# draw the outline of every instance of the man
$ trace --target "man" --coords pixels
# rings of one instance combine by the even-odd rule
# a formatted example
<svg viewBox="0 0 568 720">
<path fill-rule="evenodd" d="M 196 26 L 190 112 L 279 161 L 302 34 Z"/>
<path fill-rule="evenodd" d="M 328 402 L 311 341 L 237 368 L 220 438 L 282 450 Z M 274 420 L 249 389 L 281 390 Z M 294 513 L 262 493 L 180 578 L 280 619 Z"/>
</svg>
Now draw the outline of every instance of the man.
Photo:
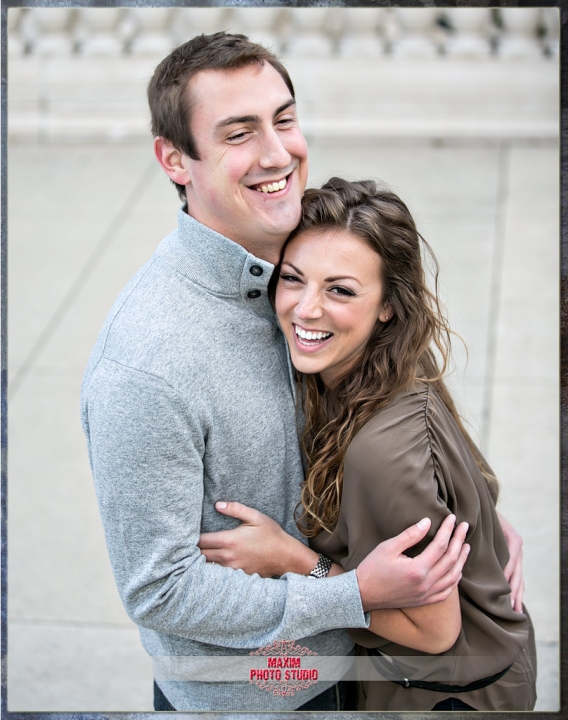
<svg viewBox="0 0 568 720">
<path fill-rule="evenodd" d="M 301 539 L 293 518 L 303 472 L 296 431 L 292 376 L 287 352 L 267 295 L 268 282 L 285 238 L 297 223 L 307 175 L 307 148 L 297 122 L 293 87 L 285 69 L 271 53 L 243 37 L 220 33 L 192 39 L 160 63 L 148 87 L 156 157 L 188 206 L 179 212 L 178 225 L 120 295 L 93 350 L 83 385 L 83 420 L 110 558 L 121 598 L 130 617 L 139 625 L 143 645 L 152 657 L 245 655 L 276 640 L 294 640 L 320 655 L 349 655 L 353 646 L 343 628 L 367 626 L 364 611 L 434 602 L 445 598 L 459 578 L 467 552 L 464 527 L 458 528 L 446 554 L 453 520 L 446 521 L 429 547 L 412 561 L 401 553 L 426 536 L 428 521 L 379 547 L 352 573 L 319 580 L 289 573 L 281 579 L 265 579 L 206 562 L 198 547 L 200 533 L 235 528 L 239 522 L 214 510 L 217 500 L 237 501 L 269 515 L 289 533 Z M 291 697 L 276 697 L 247 682 L 196 682 L 160 678 L 155 690 L 155 709 L 198 710 L 339 709 L 332 681 L 319 683 Z"/>
</svg>

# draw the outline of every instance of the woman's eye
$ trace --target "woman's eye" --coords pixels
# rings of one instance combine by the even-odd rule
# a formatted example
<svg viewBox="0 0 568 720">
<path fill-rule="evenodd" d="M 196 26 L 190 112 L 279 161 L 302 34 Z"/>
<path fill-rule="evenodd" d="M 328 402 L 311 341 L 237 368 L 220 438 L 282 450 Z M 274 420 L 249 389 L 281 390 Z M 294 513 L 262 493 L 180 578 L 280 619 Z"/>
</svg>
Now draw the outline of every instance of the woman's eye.
<svg viewBox="0 0 568 720">
<path fill-rule="evenodd" d="M 352 291 L 344 287 L 339 286 L 335 286 L 330 288 L 330 291 L 334 294 L 345 297 L 351 297 L 355 295 L 356 294 Z"/>
<path fill-rule="evenodd" d="M 283 280 L 289 282 L 298 282 L 299 280 L 300 279 L 296 276 L 288 273 L 281 273 L 279 277 Z"/>
</svg>

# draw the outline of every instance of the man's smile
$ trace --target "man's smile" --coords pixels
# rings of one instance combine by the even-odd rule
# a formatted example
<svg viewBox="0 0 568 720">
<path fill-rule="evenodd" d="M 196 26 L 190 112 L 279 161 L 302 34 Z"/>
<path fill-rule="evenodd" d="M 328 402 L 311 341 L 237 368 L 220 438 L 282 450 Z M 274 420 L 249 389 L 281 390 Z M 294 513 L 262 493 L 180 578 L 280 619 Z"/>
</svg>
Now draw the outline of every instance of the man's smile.
<svg viewBox="0 0 568 720">
<path fill-rule="evenodd" d="M 282 176 L 278 178 L 273 178 L 249 185 L 248 186 L 249 189 L 266 194 L 271 194 L 285 189 L 296 167 L 289 170 Z"/>
</svg>

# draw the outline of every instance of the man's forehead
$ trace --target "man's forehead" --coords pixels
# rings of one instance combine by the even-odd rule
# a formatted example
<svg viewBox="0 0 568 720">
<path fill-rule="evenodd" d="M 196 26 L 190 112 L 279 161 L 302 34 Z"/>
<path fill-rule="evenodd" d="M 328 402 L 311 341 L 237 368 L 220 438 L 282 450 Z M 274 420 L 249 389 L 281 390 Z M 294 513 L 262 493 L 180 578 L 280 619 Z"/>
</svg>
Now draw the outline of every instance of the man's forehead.
<svg viewBox="0 0 568 720">
<path fill-rule="evenodd" d="M 254 63 L 240 68 L 199 70 L 188 82 L 188 90 L 190 99 L 194 109 L 199 105 L 203 105 L 213 109 L 213 104 L 222 112 L 223 107 L 232 108 L 231 115 L 239 108 L 237 114 L 256 114 L 255 106 L 266 103 L 273 99 L 274 110 L 284 103 L 293 100 L 291 93 L 282 76 L 268 63 L 258 64 Z"/>
</svg>

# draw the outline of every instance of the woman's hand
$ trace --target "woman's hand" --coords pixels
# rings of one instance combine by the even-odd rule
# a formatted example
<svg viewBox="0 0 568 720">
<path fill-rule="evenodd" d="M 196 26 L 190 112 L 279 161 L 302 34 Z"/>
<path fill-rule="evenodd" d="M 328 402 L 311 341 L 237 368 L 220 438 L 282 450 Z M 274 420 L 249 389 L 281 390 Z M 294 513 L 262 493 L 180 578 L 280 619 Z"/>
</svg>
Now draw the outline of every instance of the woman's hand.
<svg viewBox="0 0 568 720">
<path fill-rule="evenodd" d="M 221 565 L 242 570 L 249 574 L 257 573 L 263 577 L 281 576 L 287 572 L 295 572 L 301 574 L 309 574 L 316 564 L 318 559 L 317 553 L 287 533 L 272 519 L 260 512 L 237 502 L 218 502 L 215 506 L 218 512 L 241 520 L 242 524 L 235 529 L 201 534 L 198 545 L 208 562 L 215 562 Z"/>
<path fill-rule="evenodd" d="M 513 609 L 518 612 L 523 612 L 524 580 L 522 572 L 522 550 L 523 540 L 521 536 L 505 518 L 498 511 L 497 514 L 509 551 L 509 560 L 504 569 L 504 575 L 511 588 L 511 599 Z"/>
</svg>

